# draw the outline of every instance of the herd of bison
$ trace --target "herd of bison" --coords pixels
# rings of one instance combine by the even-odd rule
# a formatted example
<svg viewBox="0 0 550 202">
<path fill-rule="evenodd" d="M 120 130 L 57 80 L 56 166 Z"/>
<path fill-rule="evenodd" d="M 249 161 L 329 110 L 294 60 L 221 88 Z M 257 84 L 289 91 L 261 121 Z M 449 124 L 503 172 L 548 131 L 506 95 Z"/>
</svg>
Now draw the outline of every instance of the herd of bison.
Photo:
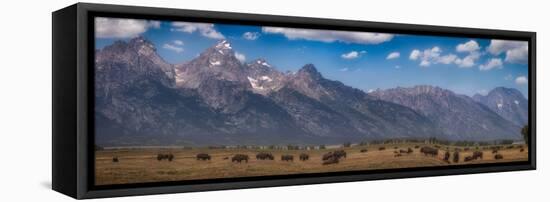
<svg viewBox="0 0 550 202">
<path fill-rule="evenodd" d="M 470 151 L 470 147 L 460 148 L 455 148 L 452 152 L 449 148 L 443 149 L 437 145 L 433 147 L 427 146 L 421 147 L 417 145 L 413 147 L 420 150 L 418 151 L 426 156 L 436 158 L 440 151 L 444 152 L 442 161 L 449 163 L 458 163 L 461 157 L 460 152 L 463 151 Z M 339 149 L 337 150 L 328 152 L 322 155 L 321 162 L 319 162 L 323 165 L 336 164 L 346 158 L 347 152 L 343 149 Z M 223 157 L 223 160 L 230 160 L 235 163 L 248 163 L 250 157 L 246 154 L 234 154 L 231 158 L 227 157 Z M 483 159 L 483 152 L 478 148 L 470 155 L 462 156 L 464 162 L 475 161 L 473 160 Z M 405 148 L 394 147 L 394 157 L 401 157 L 413 153 L 414 151 L 411 147 Z M 505 147 L 501 146 L 493 146 L 491 147 L 485 147 L 482 149 L 490 149 L 495 160 L 503 159 L 503 155 L 498 152 Z M 276 160 L 275 156 L 269 152 L 260 152 L 255 155 L 257 160 Z M 156 158 L 158 161 L 162 161 L 166 160 L 170 162 L 174 160 L 175 156 L 171 153 L 159 153 Z M 207 153 L 199 153 L 194 157 L 199 161 L 210 161 L 213 157 Z M 294 155 L 290 154 L 283 154 L 279 157 L 281 161 L 292 162 L 294 161 Z M 308 153 L 302 153 L 297 157 L 301 161 L 308 161 L 310 157 Z M 112 163 L 118 163 L 120 159 L 116 156 L 112 158 Z M 524 152 L 523 145 L 518 146 L 520 152 Z M 365 153 L 369 151 L 366 149 L 362 149 L 358 152 Z M 377 149 L 381 151 L 387 149 L 382 146 Z M 515 147 L 511 145 L 506 147 L 507 150 Z"/>
</svg>

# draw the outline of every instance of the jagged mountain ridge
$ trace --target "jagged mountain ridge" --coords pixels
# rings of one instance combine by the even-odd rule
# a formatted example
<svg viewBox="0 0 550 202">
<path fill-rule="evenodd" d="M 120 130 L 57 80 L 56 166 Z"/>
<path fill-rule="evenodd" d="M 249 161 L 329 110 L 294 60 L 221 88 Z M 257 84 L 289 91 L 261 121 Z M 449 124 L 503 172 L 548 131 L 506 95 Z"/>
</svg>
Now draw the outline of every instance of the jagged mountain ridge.
<svg viewBox="0 0 550 202">
<path fill-rule="evenodd" d="M 141 37 L 125 42 L 119 41 L 96 52 L 96 124 L 98 131 L 96 140 L 102 145 L 155 145 L 188 144 L 196 145 L 227 144 L 310 144 L 333 143 L 370 139 L 421 137 L 436 137 L 444 139 L 448 138 L 432 120 L 410 107 L 378 99 L 340 82 L 325 79 L 312 64 L 306 65 L 294 74 L 280 72 L 269 64 L 265 59 L 258 59 L 244 64 L 237 60 L 229 42 L 222 41 L 206 50 L 197 57 L 186 63 L 173 65 L 165 62 L 156 53 L 153 44 Z"/>
<path fill-rule="evenodd" d="M 505 139 L 519 139 L 519 127 L 503 118 L 486 107 L 478 103 L 470 97 L 464 95 L 456 94 L 454 92 L 437 87 L 424 85 L 414 87 L 408 88 L 401 87 L 385 90 L 378 90 L 368 94 L 379 99 L 392 102 L 409 107 L 423 114 L 435 123 L 446 135 L 450 139 L 458 140 L 462 139 L 471 140 L 489 140 L 502 138 Z"/>
<path fill-rule="evenodd" d="M 510 88 L 501 87 L 497 87 L 484 96 L 479 94 L 475 94 L 472 98 L 478 102 L 486 106 L 504 118 L 514 123 L 519 126 L 527 125 L 528 121 L 528 101 L 523 95 L 523 94 L 516 89 Z"/>
</svg>

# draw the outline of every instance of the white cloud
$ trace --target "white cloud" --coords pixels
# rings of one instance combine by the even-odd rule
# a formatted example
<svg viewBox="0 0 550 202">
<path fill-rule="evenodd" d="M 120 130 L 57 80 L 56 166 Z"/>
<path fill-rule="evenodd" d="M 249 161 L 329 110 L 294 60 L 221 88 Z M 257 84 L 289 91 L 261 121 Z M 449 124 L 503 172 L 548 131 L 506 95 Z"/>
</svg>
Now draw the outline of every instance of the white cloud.
<svg viewBox="0 0 550 202">
<path fill-rule="evenodd" d="M 166 49 L 179 53 L 180 53 L 184 51 L 184 49 L 175 45 L 169 44 L 165 44 L 164 43 L 163 48 Z"/>
<path fill-rule="evenodd" d="M 389 41 L 395 36 L 391 34 L 381 33 L 360 32 L 342 31 L 331 31 L 325 30 L 303 29 L 292 28 L 272 27 L 263 27 L 261 32 L 272 34 L 282 34 L 286 37 L 291 40 L 303 39 L 306 40 L 326 42 L 333 42 L 338 41 L 346 43 L 369 44 L 377 44 Z"/>
<path fill-rule="evenodd" d="M 528 43 L 523 41 L 498 40 L 491 40 L 490 44 L 487 48 L 487 51 L 495 56 L 504 53 L 506 54 L 505 60 L 506 62 L 523 64 L 527 63 L 528 59 Z"/>
<path fill-rule="evenodd" d="M 457 58 L 457 56 L 453 54 L 447 54 L 449 55 L 445 55 L 438 58 L 437 61 L 439 63 L 446 64 L 450 64 L 454 62 Z"/>
<path fill-rule="evenodd" d="M 442 50 L 437 46 L 435 46 L 430 49 L 426 49 L 422 51 L 416 49 L 412 51 L 409 57 L 410 60 L 420 60 L 420 64 L 419 65 L 423 67 L 427 67 L 433 64 L 450 64 L 456 61 L 457 60 L 457 56 L 453 54 L 442 55 Z"/>
<path fill-rule="evenodd" d="M 160 21 L 153 21 L 132 19 L 114 18 L 97 17 L 95 20 L 95 36 L 99 38 L 129 38 L 138 36 L 146 31 L 150 28 L 160 28 Z"/>
<path fill-rule="evenodd" d="M 421 53 L 419 50 L 416 49 L 412 51 L 409 57 L 410 60 L 416 60 L 420 57 Z"/>
<path fill-rule="evenodd" d="M 385 58 L 389 60 L 392 59 L 396 59 L 400 57 L 400 53 L 398 52 L 393 52 L 389 54 L 389 55 Z"/>
<path fill-rule="evenodd" d="M 355 59 L 359 57 L 360 55 L 360 53 L 356 51 L 350 51 L 352 52 L 345 53 L 340 56 L 344 59 Z"/>
<path fill-rule="evenodd" d="M 456 51 L 459 52 L 470 52 L 470 53 L 475 51 L 479 51 L 480 47 L 478 43 L 476 41 L 472 40 L 469 41 L 465 43 L 461 44 L 460 44 L 456 46 Z"/>
<path fill-rule="evenodd" d="M 259 38 L 260 34 L 261 33 L 255 32 L 246 32 L 241 36 L 244 38 L 248 40 L 255 40 Z"/>
<path fill-rule="evenodd" d="M 172 43 L 176 45 L 180 46 L 184 45 L 183 41 L 179 40 L 174 40 Z"/>
<path fill-rule="evenodd" d="M 246 60 L 246 56 L 244 54 L 237 52 L 234 53 L 234 54 L 237 60 L 238 60 L 242 63 L 244 63 Z"/>
<path fill-rule="evenodd" d="M 400 69 L 402 67 L 399 65 L 395 65 L 394 69 L 395 68 L 396 69 Z"/>
<path fill-rule="evenodd" d="M 499 58 L 493 58 L 489 60 L 488 60 L 486 64 L 479 65 L 479 69 L 483 71 L 487 71 L 492 69 L 499 68 L 499 69 L 503 67 L 503 63 L 501 59 Z"/>
<path fill-rule="evenodd" d="M 523 85 L 528 83 L 528 80 L 526 76 L 520 76 L 515 79 L 515 83 L 519 85 Z"/>
<path fill-rule="evenodd" d="M 455 64 L 460 68 L 468 68 L 472 67 L 476 65 L 476 61 L 480 58 L 480 56 L 479 52 L 473 52 L 463 58 L 458 58 L 455 60 Z"/>
<path fill-rule="evenodd" d="M 223 39 L 225 38 L 223 34 L 219 32 L 214 28 L 214 24 L 206 23 L 201 23 L 179 22 L 173 22 L 171 31 L 176 31 L 188 33 L 192 33 L 197 32 L 201 35 L 208 38 L 217 39 Z"/>
<path fill-rule="evenodd" d="M 349 71 L 349 68 L 343 68 L 339 69 L 339 71 L 345 72 Z"/>
</svg>

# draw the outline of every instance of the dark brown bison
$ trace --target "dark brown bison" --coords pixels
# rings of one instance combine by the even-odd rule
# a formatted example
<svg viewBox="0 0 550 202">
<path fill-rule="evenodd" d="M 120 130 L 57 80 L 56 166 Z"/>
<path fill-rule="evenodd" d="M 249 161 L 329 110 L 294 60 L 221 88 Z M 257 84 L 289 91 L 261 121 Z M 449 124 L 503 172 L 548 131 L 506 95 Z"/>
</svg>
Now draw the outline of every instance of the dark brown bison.
<svg viewBox="0 0 550 202">
<path fill-rule="evenodd" d="M 339 158 L 335 157 L 336 156 L 332 156 L 327 159 L 324 159 L 322 164 L 325 165 L 334 164 L 339 163 Z"/>
<path fill-rule="evenodd" d="M 270 153 L 265 152 L 261 152 L 256 155 L 256 159 L 261 160 L 274 160 L 274 156 Z"/>
<path fill-rule="evenodd" d="M 396 157 L 401 157 L 403 155 L 401 153 L 397 153 L 393 156 Z"/>
<path fill-rule="evenodd" d="M 498 149 L 493 149 L 492 152 L 492 154 L 494 154 L 498 153 Z"/>
<path fill-rule="evenodd" d="M 467 156 L 464 158 L 464 162 L 468 162 L 473 160 L 475 159 L 471 156 Z"/>
<path fill-rule="evenodd" d="M 379 147 L 378 150 L 381 151 L 387 149 L 384 147 Z"/>
<path fill-rule="evenodd" d="M 119 160 L 118 157 L 113 157 L 112 160 L 112 162 L 116 163 L 120 161 Z"/>
<path fill-rule="evenodd" d="M 230 158 L 228 157 L 224 157 L 223 160 L 228 160 Z"/>
<path fill-rule="evenodd" d="M 196 155 L 196 160 L 202 160 L 206 161 L 207 160 L 211 160 L 211 156 L 208 154 L 204 153 L 200 153 Z"/>
<path fill-rule="evenodd" d="M 524 152 L 524 149 L 522 148 L 521 147 L 520 152 Z"/>
<path fill-rule="evenodd" d="M 407 150 L 407 154 L 408 152 L 409 154 L 414 152 L 413 151 L 411 148 L 408 148 Z"/>
<path fill-rule="evenodd" d="M 301 155 L 300 153 L 299 159 L 302 161 L 307 161 L 309 159 L 309 155 L 304 153 L 302 153 Z"/>
<path fill-rule="evenodd" d="M 426 154 L 424 155 L 436 156 L 438 155 L 438 151 L 440 150 L 437 149 L 425 146 L 420 149 L 420 152 Z"/>
<path fill-rule="evenodd" d="M 444 159 L 443 160 L 448 163 L 450 163 L 449 158 L 450 160 L 450 152 L 448 151 L 446 151 L 444 155 Z"/>
<path fill-rule="evenodd" d="M 479 159 L 483 159 L 483 152 L 479 151 L 474 151 L 472 156 L 474 160 L 477 160 L 479 157 Z"/>
<path fill-rule="evenodd" d="M 347 153 L 343 150 L 336 150 L 335 152 L 334 150 L 334 155 L 335 155 L 339 158 L 345 158 L 347 157 Z"/>
<path fill-rule="evenodd" d="M 293 161 L 293 155 L 282 155 L 281 158 L 282 161 Z"/>
<path fill-rule="evenodd" d="M 243 160 L 246 163 L 248 163 L 249 156 L 244 154 L 235 154 L 232 158 L 232 162 L 236 162 L 241 163 Z"/>
<path fill-rule="evenodd" d="M 459 157 L 459 152 L 457 151 L 456 150 L 453 154 L 453 161 L 454 163 L 458 163 L 459 161 L 460 155 Z"/>
<path fill-rule="evenodd" d="M 494 157 L 496 160 L 503 159 L 503 155 L 501 154 L 496 154 Z"/>
<path fill-rule="evenodd" d="M 365 149 L 361 149 L 360 151 L 361 153 L 365 153 L 369 150 Z"/>
<path fill-rule="evenodd" d="M 165 160 L 172 161 L 174 159 L 174 155 L 170 153 L 168 154 L 158 154 L 157 156 L 157 160 L 160 161 Z"/>
</svg>

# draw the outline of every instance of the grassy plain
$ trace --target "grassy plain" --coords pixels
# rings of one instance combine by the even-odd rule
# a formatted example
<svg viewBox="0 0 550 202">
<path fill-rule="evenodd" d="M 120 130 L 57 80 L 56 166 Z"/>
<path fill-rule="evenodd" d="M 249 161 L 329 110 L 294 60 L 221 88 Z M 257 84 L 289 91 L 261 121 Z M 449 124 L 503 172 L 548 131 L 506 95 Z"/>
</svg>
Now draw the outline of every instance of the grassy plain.
<svg viewBox="0 0 550 202">
<path fill-rule="evenodd" d="M 447 146 L 440 146 L 438 157 L 429 157 L 421 153 L 418 148 L 413 147 L 419 144 L 386 144 L 382 145 L 356 146 L 343 148 L 347 153 L 347 158 L 336 164 L 322 165 L 322 155 L 336 149 L 306 150 L 279 150 L 257 149 L 210 149 L 206 148 L 182 149 L 159 149 L 152 148 L 130 149 L 109 149 L 96 151 L 95 165 L 96 185 L 121 184 L 188 180 L 199 179 L 226 178 L 273 175 L 279 175 L 305 173 L 316 173 L 359 170 L 367 170 L 457 165 L 462 164 L 478 164 L 502 162 L 528 161 L 528 150 L 525 146 L 525 151 L 521 152 L 517 146 L 510 149 L 502 149 L 497 152 L 502 155 L 503 159 L 495 160 L 494 155 L 490 149 L 483 150 L 483 159 L 468 162 L 464 162 L 464 157 L 472 154 L 475 149 L 460 152 L 460 161 L 456 163 L 448 163 L 442 160 Z M 231 157 L 236 154 L 247 154 L 250 158 L 248 163 L 237 163 L 231 161 Z M 257 160 L 255 157 L 258 152 L 270 152 L 275 156 L 275 160 Z M 170 162 L 166 160 L 158 161 L 156 155 L 160 153 L 170 153 L 174 155 L 174 160 Z M 196 160 L 195 156 L 199 153 L 207 153 L 213 157 L 208 161 Z M 414 152 L 396 157 L 394 151 L 408 148 L 412 148 Z M 281 155 L 288 154 L 294 155 L 294 162 L 281 161 Z M 306 161 L 300 161 L 298 157 L 301 153 L 309 154 L 310 158 Z M 451 155 L 455 148 L 465 149 L 460 147 L 450 147 Z M 118 162 L 113 162 L 114 157 L 118 158 Z M 359 152 L 363 149 L 367 149 L 367 152 Z M 386 150 L 378 150 L 383 146 Z"/>
</svg>

